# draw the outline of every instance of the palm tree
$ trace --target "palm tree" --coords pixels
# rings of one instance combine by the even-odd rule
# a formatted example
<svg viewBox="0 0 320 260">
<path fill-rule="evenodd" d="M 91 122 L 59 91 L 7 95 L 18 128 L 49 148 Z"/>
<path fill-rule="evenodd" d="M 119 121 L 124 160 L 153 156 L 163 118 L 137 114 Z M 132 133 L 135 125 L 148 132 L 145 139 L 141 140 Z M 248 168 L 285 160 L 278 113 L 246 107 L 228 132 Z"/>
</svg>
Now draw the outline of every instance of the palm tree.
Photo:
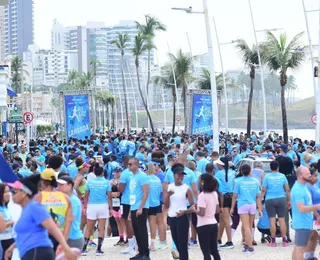
<svg viewBox="0 0 320 260">
<path fill-rule="evenodd" d="M 107 113 L 108 116 L 110 112 L 110 107 L 114 106 L 115 101 L 115 97 L 109 92 L 105 90 L 101 90 L 96 93 L 95 98 L 99 101 L 105 106 Z M 108 119 L 110 117 L 107 117 L 108 124 L 110 127 L 110 123 Z"/>
<path fill-rule="evenodd" d="M 163 72 L 161 76 L 154 76 L 153 79 L 154 84 L 160 86 L 164 88 L 171 88 L 173 100 L 172 98 L 173 108 L 172 134 L 176 133 L 175 132 L 176 112 L 177 93 L 176 93 L 174 84 L 172 84 L 174 81 L 173 73 L 172 71 L 172 67 L 170 64 L 166 64 L 162 69 Z"/>
<path fill-rule="evenodd" d="M 82 74 L 78 75 L 78 76 L 75 80 L 76 89 L 77 88 L 83 90 L 84 90 L 88 91 L 91 85 L 92 85 L 93 79 L 93 73 L 90 71 L 86 72 L 88 73 L 83 72 Z"/>
<path fill-rule="evenodd" d="M 186 106 L 187 95 L 188 83 L 192 81 L 193 80 L 191 72 L 192 64 L 193 64 L 193 60 L 192 56 L 188 53 L 183 53 L 181 49 L 177 52 L 176 56 L 170 53 L 169 54 L 170 61 L 174 64 L 173 65 L 176 77 L 177 83 L 177 87 L 180 87 L 182 90 L 182 98 L 184 106 L 184 113 L 185 129 L 187 129 L 188 121 L 187 111 Z"/>
<path fill-rule="evenodd" d="M 254 45 L 251 49 L 248 45 L 243 39 L 240 39 L 236 41 L 236 47 L 239 51 L 239 53 L 244 64 L 249 67 L 250 71 L 250 88 L 248 104 L 247 117 L 247 135 L 251 137 L 251 126 L 252 106 L 253 96 L 254 82 L 256 70 L 256 68 L 259 63 L 257 51 L 255 46 Z"/>
<path fill-rule="evenodd" d="M 99 67 L 100 66 L 101 66 L 100 60 L 99 62 L 97 59 L 91 59 L 90 62 L 91 69 L 89 69 L 93 72 L 94 82 L 94 90 L 96 90 L 97 82 L 97 71 Z"/>
<path fill-rule="evenodd" d="M 305 59 L 305 52 L 301 51 L 297 51 L 299 47 L 303 45 L 302 40 L 303 32 L 297 34 L 288 44 L 288 36 L 284 33 L 280 34 L 279 40 L 272 32 L 268 31 L 266 41 L 262 45 L 262 57 L 266 64 L 269 69 L 275 72 L 279 72 L 280 76 L 281 96 L 282 123 L 283 125 L 283 134 L 284 142 L 287 143 L 288 141 L 288 128 L 286 107 L 285 94 L 285 86 L 287 85 L 288 79 L 287 74 L 288 70 L 297 70 L 302 64 Z"/>
<path fill-rule="evenodd" d="M 69 70 L 68 73 L 68 77 L 67 81 L 68 89 L 70 89 L 75 88 L 76 84 L 76 81 L 79 76 L 79 73 L 75 70 Z"/>
<path fill-rule="evenodd" d="M 150 69 L 151 65 L 151 51 L 154 47 L 155 49 L 154 41 L 156 33 L 156 32 L 161 31 L 166 31 L 166 26 L 160 22 L 157 18 L 149 15 L 145 15 L 145 24 L 141 24 L 138 22 L 136 22 L 138 30 L 140 31 L 142 35 L 146 40 L 146 49 L 148 52 L 148 74 L 146 86 L 147 91 L 147 95 L 149 93 L 149 89 L 148 89 L 150 82 L 150 77 L 151 73 Z"/>
<path fill-rule="evenodd" d="M 117 34 L 117 38 L 110 43 L 113 44 L 120 50 L 121 54 L 121 69 L 123 85 L 123 88 L 125 103 L 126 120 L 127 126 L 127 133 L 131 132 L 130 131 L 129 120 L 128 107 L 126 90 L 124 72 L 124 60 L 125 50 L 127 47 L 128 43 L 130 39 L 128 34 L 122 34 L 118 32 Z"/>
<path fill-rule="evenodd" d="M 23 74 L 23 61 L 18 56 L 14 56 L 11 61 L 11 85 L 15 92 L 18 93 L 18 91 L 22 92 Z"/>
<path fill-rule="evenodd" d="M 152 132 L 154 132 L 154 128 L 153 123 L 150 112 L 148 108 L 148 104 L 147 103 L 148 95 L 145 99 L 141 88 L 140 76 L 139 71 L 140 62 L 139 61 L 140 56 L 147 50 L 147 46 L 145 42 L 145 40 L 143 36 L 139 31 L 138 33 L 135 37 L 134 42 L 134 46 L 131 50 L 133 55 L 135 58 L 136 71 L 138 86 L 140 96 L 144 107 L 147 113 L 148 118 L 150 123 L 150 125 Z"/>
</svg>

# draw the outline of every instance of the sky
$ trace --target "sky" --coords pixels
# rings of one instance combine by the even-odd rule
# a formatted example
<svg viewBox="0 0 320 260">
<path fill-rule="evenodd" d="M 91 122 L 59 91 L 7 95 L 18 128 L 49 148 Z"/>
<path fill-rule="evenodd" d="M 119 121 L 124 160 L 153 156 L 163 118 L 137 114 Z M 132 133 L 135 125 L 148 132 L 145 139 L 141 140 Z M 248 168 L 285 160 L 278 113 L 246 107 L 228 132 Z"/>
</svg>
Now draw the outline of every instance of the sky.
<svg viewBox="0 0 320 260">
<path fill-rule="evenodd" d="M 192 6 L 194 11 L 203 11 L 202 0 L 78 0 L 34 0 L 35 11 L 34 15 L 35 25 L 35 43 L 42 48 L 49 49 L 51 40 L 50 35 L 54 18 L 65 26 L 85 25 L 89 21 L 101 21 L 110 26 L 118 24 L 119 20 L 132 20 L 143 22 L 146 14 L 154 15 L 167 26 L 167 32 L 157 33 L 156 44 L 160 64 L 164 64 L 167 60 L 168 44 L 171 52 L 175 53 L 178 49 L 197 55 L 207 53 L 207 44 L 204 18 L 203 14 L 188 14 L 184 12 L 171 10 L 172 7 L 187 7 Z M 256 30 L 279 28 L 283 30 L 274 33 L 278 34 L 285 31 L 290 39 L 299 33 L 306 30 L 305 20 L 302 5 L 302 0 L 251 0 Z M 245 39 L 250 45 L 254 43 L 254 36 L 249 9 L 248 0 L 208 0 L 210 18 L 215 17 L 220 43 L 228 42 L 241 38 Z M 310 60 L 306 61 L 301 70 L 292 73 L 296 77 L 299 90 L 296 96 L 303 98 L 313 96 L 313 80 Z M 241 62 L 234 46 L 230 44 L 221 46 L 222 59 L 225 71 L 236 69 L 241 69 L 248 71 Z M 311 38 L 313 44 L 318 44 L 319 35 L 319 12 L 308 13 Z M 216 71 L 221 73 L 221 68 L 213 24 L 211 23 L 214 53 L 214 60 Z M 305 0 L 306 10 L 314 10 L 319 9 L 319 0 Z M 257 33 L 258 41 L 263 41 L 265 35 L 262 31 Z M 309 44 L 306 32 L 303 39 L 305 45 Z M 191 50 L 188 43 L 187 34 L 189 35 Z"/>
</svg>

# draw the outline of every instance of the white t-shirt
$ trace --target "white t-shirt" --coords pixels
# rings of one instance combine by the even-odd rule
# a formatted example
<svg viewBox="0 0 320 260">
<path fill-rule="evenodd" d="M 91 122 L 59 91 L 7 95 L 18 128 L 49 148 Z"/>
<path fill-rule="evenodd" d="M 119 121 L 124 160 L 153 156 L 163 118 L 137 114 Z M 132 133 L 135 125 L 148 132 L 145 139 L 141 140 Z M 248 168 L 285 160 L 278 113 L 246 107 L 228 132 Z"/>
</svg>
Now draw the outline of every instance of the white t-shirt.
<svg viewBox="0 0 320 260">
<path fill-rule="evenodd" d="M 186 184 L 183 184 L 179 186 L 177 186 L 173 183 L 172 183 L 168 185 L 168 191 L 173 190 L 174 192 L 174 194 L 170 196 L 170 203 L 168 211 L 168 216 L 171 217 L 176 217 L 178 212 L 182 210 L 186 210 L 187 208 L 187 192 L 189 188 Z"/>
</svg>

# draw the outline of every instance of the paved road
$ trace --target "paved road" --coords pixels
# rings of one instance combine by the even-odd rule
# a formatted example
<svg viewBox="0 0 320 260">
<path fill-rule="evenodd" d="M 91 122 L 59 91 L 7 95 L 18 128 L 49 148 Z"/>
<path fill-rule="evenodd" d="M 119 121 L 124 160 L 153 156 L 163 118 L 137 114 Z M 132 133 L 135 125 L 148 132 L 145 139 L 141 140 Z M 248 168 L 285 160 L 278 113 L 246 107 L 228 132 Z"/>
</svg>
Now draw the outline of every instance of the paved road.
<svg viewBox="0 0 320 260">
<path fill-rule="evenodd" d="M 237 231 L 234 241 L 235 245 L 235 249 L 227 249 L 220 251 L 220 255 L 222 260 L 249 260 L 253 259 L 266 260 L 282 260 L 291 259 L 291 254 L 293 247 L 292 245 L 284 249 L 280 243 L 281 239 L 278 240 L 278 248 L 268 248 L 266 244 L 260 244 L 260 233 L 256 230 L 255 237 L 258 242 L 258 246 L 255 247 L 255 251 L 256 251 L 254 255 L 246 255 L 241 252 L 242 248 L 241 244 L 240 225 L 239 227 L 239 231 Z M 120 254 L 121 248 L 112 246 L 119 240 L 115 238 L 105 239 L 103 247 L 103 251 L 105 252 L 105 256 L 95 256 L 95 248 L 89 248 L 88 256 L 80 258 L 84 260 L 87 259 L 105 259 L 120 260 L 129 259 L 129 256 L 125 256 Z M 151 252 L 150 256 L 152 260 L 169 260 L 173 259 L 170 253 L 170 248 L 161 251 Z M 203 259 L 201 251 L 199 247 L 189 249 L 189 255 L 190 259 L 195 260 L 199 260 Z M 171 243 L 171 237 L 169 232 L 167 239 L 170 245 Z"/>
</svg>

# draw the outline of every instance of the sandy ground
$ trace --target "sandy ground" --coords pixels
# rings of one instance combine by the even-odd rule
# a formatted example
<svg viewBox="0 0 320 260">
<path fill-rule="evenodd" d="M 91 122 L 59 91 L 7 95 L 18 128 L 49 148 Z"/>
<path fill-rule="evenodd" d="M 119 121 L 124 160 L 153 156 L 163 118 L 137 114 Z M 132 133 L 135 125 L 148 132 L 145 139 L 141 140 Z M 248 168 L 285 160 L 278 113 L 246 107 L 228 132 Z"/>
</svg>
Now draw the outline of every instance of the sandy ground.
<svg viewBox="0 0 320 260">
<path fill-rule="evenodd" d="M 225 249 L 220 251 L 220 255 L 222 260 L 236 260 L 257 259 L 280 260 L 291 259 L 291 253 L 293 249 L 293 244 L 286 248 L 282 248 L 281 239 L 278 240 L 278 248 L 271 248 L 266 245 L 259 242 L 261 237 L 259 231 L 256 230 L 255 235 L 256 241 L 258 242 L 258 246 L 255 247 L 255 254 L 249 255 L 242 253 L 240 226 L 234 238 L 235 249 Z M 89 248 L 88 256 L 84 257 L 81 257 L 81 259 L 107 259 L 118 260 L 129 259 L 129 256 L 121 255 L 120 252 L 122 248 L 112 246 L 117 242 L 118 238 L 110 238 L 104 240 L 103 250 L 106 254 L 103 256 L 95 256 L 95 248 Z M 153 260 L 169 260 L 173 259 L 171 256 L 171 246 L 168 249 L 159 251 L 151 252 L 150 258 Z M 194 247 L 189 249 L 189 255 L 190 259 L 194 260 L 198 260 L 203 259 L 201 251 L 199 247 Z M 168 244 L 171 245 L 171 235 L 168 232 L 167 237 Z M 294 238 L 294 231 L 291 230 L 292 238 Z"/>
</svg>

